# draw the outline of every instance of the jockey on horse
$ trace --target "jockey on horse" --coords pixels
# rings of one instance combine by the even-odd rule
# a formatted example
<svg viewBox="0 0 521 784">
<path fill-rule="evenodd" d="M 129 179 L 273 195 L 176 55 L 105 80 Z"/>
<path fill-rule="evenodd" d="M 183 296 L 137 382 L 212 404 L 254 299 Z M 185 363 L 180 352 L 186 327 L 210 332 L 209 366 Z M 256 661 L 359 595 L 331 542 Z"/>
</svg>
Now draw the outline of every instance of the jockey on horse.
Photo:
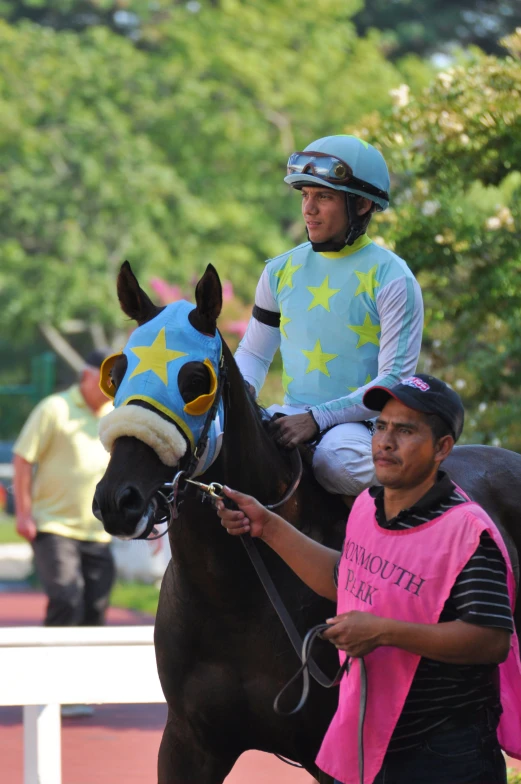
<svg viewBox="0 0 521 784">
<path fill-rule="evenodd" d="M 284 406 L 271 406 L 269 411 L 291 415 L 275 419 L 271 426 L 278 444 L 289 448 L 318 439 L 311 466 L 318 481 L 327 491 L 352 497 L 375 482 L 371 450 L 371 419 L 378 414 L 363 406 L 363 394 L 374 385 L 390 387 L 414 373 L 419 356 L 423 323 L 422 291 L 404 260 L 389 250 L 374 243 L 365 232 L 374 212 L 385 210 L 389 204 L 389 175 L 385 160 L 377 148 L 351 135 L 337 135 L 319 139 L 289 157 L 285 182 L 302 193 L 302 211 L 309 241 L 268 261 L 258 282 L 253 311 L 244 337 L 234 357 L 254 396 L 259 393 L 277 348 L 281 350 L 283 365 Z"/>
</svg>

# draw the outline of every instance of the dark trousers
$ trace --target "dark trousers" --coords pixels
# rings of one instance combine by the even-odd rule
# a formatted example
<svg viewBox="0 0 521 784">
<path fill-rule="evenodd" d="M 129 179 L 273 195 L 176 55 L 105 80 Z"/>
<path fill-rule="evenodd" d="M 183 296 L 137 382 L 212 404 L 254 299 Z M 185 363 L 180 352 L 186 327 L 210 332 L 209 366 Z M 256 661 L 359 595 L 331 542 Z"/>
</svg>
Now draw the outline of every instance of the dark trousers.
<svg viewBox="0 0 521 784">
<path fill-rule="evenodd" d="M 507 780 L 505 761 L 498 743 L 495 727 L 485 721 L 431 734 L 420 747 L 406 751 L 389 753 L 385 757 L 382 767 L 373 784 L 506 784 Z"/>
<path fill-rule="evenodd" d="M 48 599 L 48 604 L 44 625 L 49 626 L 94 626 L 103 625 L 115 574 L 114 562 L 109 544 L 82 541 L 47 533 L 39 533 L 33 542 L 33 550 L 36 570 Z"/>
</svg>

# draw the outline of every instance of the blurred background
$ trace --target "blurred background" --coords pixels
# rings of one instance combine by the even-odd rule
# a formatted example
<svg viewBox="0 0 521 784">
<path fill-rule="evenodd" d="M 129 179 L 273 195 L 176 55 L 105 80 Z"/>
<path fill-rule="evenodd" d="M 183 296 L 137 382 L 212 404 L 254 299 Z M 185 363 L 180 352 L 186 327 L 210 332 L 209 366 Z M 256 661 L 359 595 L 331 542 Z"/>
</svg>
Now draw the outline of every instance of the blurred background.
<svg viewBox="0 0 521 784">
<path fill-rule="evenodd" d="M 499 445 L 521 451 L 521 251 L 519 218 L 521 187 L 521 7 L 517 0 L 291 0 L 82 0 L 0 0 L 0 506 L 3 512 L 0 540 L 13 543 L 10 447 L 35 402 L 73 382 L 81 357 L 95 346 L 123 347 L 130 326 L 118 308 L 114 282 L 120 265 L 126 258 L 158 304 L 193 296 L 194 285 L 209 261 L 215 265 L 224 283 L 225 310 L 220 327 L 233 349 L 243 334 L 264 260 L 304 240 L 298 194 L 282 183 L 288 154 L 329 133 L 356 133 L 382 149 L 393 175 L 391 209 L 372 220 L 371 236 L 406 259 L 424 289 L 426 321 L 421 369 L 438 375 L 458 389 L 469 411 L 463 441 Z M 266 405 L 282 398 L 277 359 L 260 398 Z"/>
</svg>

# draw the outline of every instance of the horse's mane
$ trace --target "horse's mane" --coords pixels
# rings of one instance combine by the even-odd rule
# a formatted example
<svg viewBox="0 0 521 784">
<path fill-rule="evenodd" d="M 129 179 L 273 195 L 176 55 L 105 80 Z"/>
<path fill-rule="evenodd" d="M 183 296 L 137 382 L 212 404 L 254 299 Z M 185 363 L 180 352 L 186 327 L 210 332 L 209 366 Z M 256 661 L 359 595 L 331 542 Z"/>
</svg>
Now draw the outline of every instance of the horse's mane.
<svg viewBox="0 0 521 784">
<path fill-rule="evenodd" d="M 280 448 L 276 443 L 268 428 L 269 418 L 265 413 L 266 409 L 257 403 L 248 391 L 243 377 L 227 344 L 223 338 L 222 349 L 227 369 L 228 382 L 224 397 L 226 406 L 225 413 L 225 421 L 228 412 L 233 412 L 233 420 L 240 423 L 240 427 L 236 427 L 233 436 L 242 445 L 238 448 L 242 454 L 255 453 L 255 457 L 262 462 L 266 462 L 266 470 L 258 473 L 258 479 L 256 483 L 259 493 L 264 496 L 274 484 L 274 476 L 278 477 L 279 482 L 289 483 L 293 477 L 288 452 Z"/>
<path fill-rule="evenodd" d="M 265 413 L 266 409 L 255 401 L 247 389 L 241 373 L 228 346 L 223 339 L 223 352 L 228 372 L 229 389 L 226 394 L 227 402 L 234 415 L 234 421 L 240 421 L 240 433 L 233 436 L 240 438 L 239 450 L 241 454 L 251 454 L 256 467 L 256 475 L 248 492 L 265 503 L 270 503 L 281 498 L 281 481 L 286 488 L 294 477 L 294 469 L 291 464 L 290 452 L 278 446 L 269 430 L 269 417 Z M 347 511 L 339 496 L 330 495 L 317 482 L 309 465 L 304 460 L 302 480 L 297 494 L 301 497 L 300 513 L 292 515 L 291 522 L 303 532 L 320 541 L 329 540 L 336 523 L 340 524 L 341 533 L 333 535 L 333 545 L 340 545 L 347 515 Z M 274 496 L 275 478 L 278 478 L 278 495 Z"/>
</svg>

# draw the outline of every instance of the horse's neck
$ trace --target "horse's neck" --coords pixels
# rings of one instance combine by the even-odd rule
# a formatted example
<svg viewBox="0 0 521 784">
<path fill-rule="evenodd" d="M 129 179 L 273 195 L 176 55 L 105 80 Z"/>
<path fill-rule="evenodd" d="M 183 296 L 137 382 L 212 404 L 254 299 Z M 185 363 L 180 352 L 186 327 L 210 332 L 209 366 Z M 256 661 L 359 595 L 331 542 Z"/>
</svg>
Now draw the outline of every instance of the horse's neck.
<svg viewBox="0 0 521 784">
<path fill-rule="evenodd" d="M 180 526 L 171 533 L 172 554 L 180 590 L 183 584 L 190 595 L 198 593 L 221 614 L 241 607 L 247 598 L 245 612 L 253 600 L 264 604 L 265 597 L 238 540 L 225 534 L 212 507 L 193 502 L 182 507 Z M 250 422 L 237 422 L 229 419 L 226 428 L 227 435 L 218 459 L 200 479 L 204 482 L 220 482 L 253 496 L 265 504 L 279 501 L 283 496 L 292 477 L 287 464 L 260 424 L 258 429 Z M 302 482 L 297 490 L 278 512 L 295 526 L 326 545 L 340 549 L 345 528 L 346 510 L 338 497 L 329 495 L 316 482 L 310 469 L 306 468 Z M 276 558 L 274 562 L 266 551 L 270 573 L 279 574 L 280 563 Z M 282 573 L 278 579 L 286 579 Z"/>
<path fill-rule="evenodd" d="M 218 458 L 200 479 L 204 482 L 220 482 L 256 498 L 263 504 L 272 504 L 282 499 L 293 477 L 289 460 L 279 450 L 266 431 L 258 410 L 246 391 L 239 373 L 228 351 L 226 357 L 229 369 L 230 391 L 227 401 L 222 448 Z M 178 547 L 184 551 L 192 573 L 196 571 L 202 582 L 212 582 L 211 574 L 224 581 L 244 563 L 244 557 L 237 558 L 236 546 L 231 545 L 229 537 L 223 536 L 223 530 L 217 523 L 215 512 L 207 507 L 193 507 L 183 516 L 188 524 L 182 537 L 178 538 Z M 304 481 L 291 499 L 279 512 L 297 527 L 307 529 L 312 536 L 334 545 L 342 543 L 330 538 L 336 520 L 345 521 L 347 515 L 338 499 L 326 493 L 308 471 Z M 322 530 L 328 531 L 323 537 Z"/>
<path fill-rule="evenodd" d="M 251 405 L 238 416 L 231 408 L 226 426 L 221 455 L 221 465 L 225 483 L 243 492 L 253 496 L 263 503 L 274 503 L 282 497 L 291 479 L 291 469 L 288 462 L 269 437 L 262 423 Z"/>
<path fill-rule="evenodd" d="M 290 484 L 295 477 L 287 453 L 281 453 L 257 420 L 258 428 L 255 433 L 255 424 L 250 423 L 248 429 L 242 430 L 237 422 L 229 428 L 229 437 L 223 444 L 221 469 L 224 483 L 257 498 L 261 503 L 272 504 L 282 500 Z M 304 472 L 299 486 L 284 505 L 277 511 L 297 528 L 317 540 L 334 547 L 341 547 L 348 511 L 340 496 L 328 493 L 317 482 L 310 467 L 304 464 Z"/>
</svg>

